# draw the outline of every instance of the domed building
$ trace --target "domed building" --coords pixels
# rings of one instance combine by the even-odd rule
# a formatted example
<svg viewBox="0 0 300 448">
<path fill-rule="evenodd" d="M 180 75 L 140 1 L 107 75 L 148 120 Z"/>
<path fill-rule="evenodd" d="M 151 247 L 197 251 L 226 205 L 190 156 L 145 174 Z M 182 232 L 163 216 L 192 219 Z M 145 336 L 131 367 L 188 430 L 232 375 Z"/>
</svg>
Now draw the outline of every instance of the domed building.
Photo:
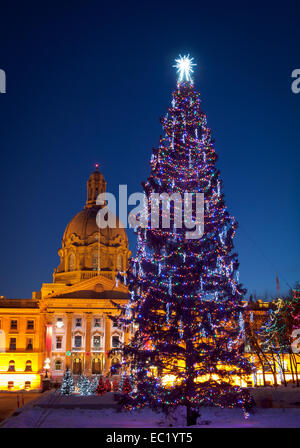
<svg viewBox="0 0 300 448">
<path fill-rule="evenodd" d="M 96 169 L 90 176 L 87 182 L 87 199 L 84 208 L 71 219 L 67 226 L 63 235 L 61 247 L 58 252 L 60 259 L 60 264 L 54 271 L 52 284 L 42 284 L 41 292 L 36 295 L 39 300 L 40 308 L 45 317 L 46 332 L 45 337 L 45 356 L 49 363 L 49 368 L 52 379 L 60 381 L 65 369 L 69 368 L 76 374 L 84 373 L 91 375 L 103 374 L 108 375 L 120 373 L 112 367 L 120 362 L 118 358 L 112 359 L 107 356 L 108 352 L 116 347 L 128 337 L 125 329 L 115 324 L 109 316 L 118 314 L 116 307 L 112 304 L 112 300 L 122 306 L 128 301 L 128 290 L 123 284 L 117 284 L 115 280 L 117 273 L 126 271 L 128 267 L 128 259 L 130 255 L 127 234 L 119 219 L 110 213 L 110 225 L 101 229 L 97 224 L 98 213 L 106 206 L 106 201 L 101 205 L 97 204 L 98 195 L 106 193 L 106 184 L 103 174 Z"/>
<path fill-rule="evenodd" d="M 55 270 L 53 276 L 53 284 L 44 284 L 42 290 L 42 297 L 59 290 L 63 287 L 73 285 L 83 280 L 92 278 L 100 274 L 110 279 L 114 280 L 117 273 L 127 270 L 129 257 L 128 240 L 126 232 L 122 224 L 117 217 L 110 212 L 110 216 L 114 226 L 110 226 L 100 229 L 97 223 L 97 214 L 105 205 L 97 205 L 97 198 L 99 194 L 104 194 L 106 190 L 106 183 L 103 174 L 97 170 L 91 174 L 87 183 L 87 200 L 84 208 L 72 218 L 65 230 L 62 240 L 62 246 L 58 252 L 60 259 L 60 264 Z"/>
<path fill-rule="evenodd" d="M 84 208 L 71 219 L 65 230 L 59 251 L 60 263 L 54 271 L 52 283 L 43 283 L 41 290 L 33 293 L 31 299 L 10 299 L 0 296 L 0 390 L 39 389 L 44 378 L 60 383 L 67 368 L 71 370 L 75 376 L 84 373 L 90 377 L 100 374 L 109 377 L 121 374 L 119 356 L 108 357 L 109 351 L 129 339 L 129 331 L 110 318 L 120 313 L 114 303 L 125 305 L 128 300 L 127 286 L 115 281 L 116 273 L 127 271 L 129 254 L 127 233 L 118 219 L 110 214 L 110 225 L 102 229 L 97 226 L 97 214 L 107 205 L 97 205 L 97 196 L 106 191 L 106 184 L 103 174 L 96 169 L 90 176 L 87 183 L 87 198 Z"/>
</svg>

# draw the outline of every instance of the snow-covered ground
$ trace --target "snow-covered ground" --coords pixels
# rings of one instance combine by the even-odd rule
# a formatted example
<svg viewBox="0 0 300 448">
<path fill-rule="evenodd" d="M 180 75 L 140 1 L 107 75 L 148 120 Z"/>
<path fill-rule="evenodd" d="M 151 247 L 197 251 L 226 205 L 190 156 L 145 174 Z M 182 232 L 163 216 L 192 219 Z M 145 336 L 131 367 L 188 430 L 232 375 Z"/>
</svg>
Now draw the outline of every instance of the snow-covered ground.
<svg viewBox="0 0 300 448">
<path fill-rule="evenodd" d="M 96 410 L 90 409 L 59 409 L 35 407 L 25 407 L 21 413 L 17 416 L 12 417 L 3 422 L 2 427 L 11 428 L 31 428 L 35 427 L 52 428 L 95 428 L 99 427 L 108 428 L 156 428 L 169 427 L 171 422 L 173 427 L 184 427 L 185 425 L 183 408 L 177 411 L 175 419 L 169 420 L 162 414 L 155 413 L 148 409 L 139 411 L 129 412 L 125 411 L 119 412 L 112 408 Z M 281 427 L 300 427 L 300 409 L 291 408 L 287 409 L 256 409 L 252 415 L 245 421 L 241 411 L 237 409 L 224 409 L 206 408 L 201 410 L 201 416 L 198 420 L 197 427 L 208 428 L 212 428 L 245 427 L 243 428 L 266 427 L 272 428 Z"/>
</svg>

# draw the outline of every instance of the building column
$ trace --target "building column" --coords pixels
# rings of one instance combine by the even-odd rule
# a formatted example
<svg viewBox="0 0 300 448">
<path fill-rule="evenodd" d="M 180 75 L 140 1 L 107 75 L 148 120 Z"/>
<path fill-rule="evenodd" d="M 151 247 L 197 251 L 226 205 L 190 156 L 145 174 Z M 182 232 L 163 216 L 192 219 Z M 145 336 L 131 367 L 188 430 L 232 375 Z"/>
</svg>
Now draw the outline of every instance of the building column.
<svg viewBox="0 0 300 448">
<path fill-rule="evenodd" d="M 91 373 L 91 327 L 92 313 L 88 312 L 89 313 L 85 313 L 86 319 L 86 326 L 85 345 L 85 371 L 89 376 Z"/>
<path fill-rule="evenodd" d="M 105 369 L 104 369 L 106 377 L 107 376 L 111 375 L 110 374 L 111 359 L 108 356 L 108 352 L 110 351 L 111 347 L 111 320 L 108 318 L 110 317 L 105 317 Z"/>
<path fill-rule="evenodd" d="M 46 377 L 46 371 L 47 373 L 47 378 L 51 377 L 51 366 L 52 344 L 52 327 L 53 313 L 49 313 L 44 310 L 41 315 L 40 325 L 41 325 L 42 336 L 39 340 L 39 350 L 42 355 L 39 362 L 38 369 L 40 373 L 42 379 L 43 373 Z M 50 362 L 48 364 L 48 358 Z"/>
<path fill-rule="evenodd" d="M 47 313 L 45 317 L 45 328 L 46 332 L 45 345 L 46 357 L 52 358 L 51 357 L 52 353 L 53 337 L 53 312 L 49 312 L 51 313 Z"/>
<path fill-rule="evenodd" d="M 73 314 L 72 312 L 68 312 L 66 313 L 67 317 L 67 321 L 66 338 L 66 354 L 69 350 L 70 353 L 72 350 L 72 320 Z M 71 356 L 67 356 L 67 353 L 66 356 L 66 366 L 70 371 L 71 367 Z"/>
</svg>

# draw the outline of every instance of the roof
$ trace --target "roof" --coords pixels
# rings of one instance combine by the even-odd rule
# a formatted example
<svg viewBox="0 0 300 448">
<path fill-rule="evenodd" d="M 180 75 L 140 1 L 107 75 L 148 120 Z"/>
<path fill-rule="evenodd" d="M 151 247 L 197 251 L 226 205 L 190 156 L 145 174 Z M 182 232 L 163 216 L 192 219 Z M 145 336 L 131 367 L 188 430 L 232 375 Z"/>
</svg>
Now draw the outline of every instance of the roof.
<svg viewBox="0 0 300 448">
<path fill-rule="evenodd" d="M 31 299 L 14 299 L 0 298 L 0 308 L 31 308 L 35 309 L 39 308 L 39 306 L 38 301 Z"/>
<path fill-rule="evenodd" d="M 81 298 L 100 299 L 98 298 L 111 299 L 121 298 L 128 299 L 129 297 L 128 291 L 127 287 L 120 283 L 118 285 L 112 280 L 100 274 L 87 280 L 85 280 L 70 286 L 67 286 L 63 289 L 45 297 L 45 299 L 54 298 Z"/>
</svg>

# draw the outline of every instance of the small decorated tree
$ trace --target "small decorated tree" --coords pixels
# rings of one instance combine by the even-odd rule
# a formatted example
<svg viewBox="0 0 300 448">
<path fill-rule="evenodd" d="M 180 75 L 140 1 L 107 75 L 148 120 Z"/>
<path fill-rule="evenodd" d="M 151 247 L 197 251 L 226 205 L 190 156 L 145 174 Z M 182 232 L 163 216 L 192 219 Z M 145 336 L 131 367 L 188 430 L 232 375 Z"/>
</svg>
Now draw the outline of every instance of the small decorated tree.
<svg viewBox="0 0 300 448">
<path fill-rule="evenodd" d="M 115 380 L 114 378 L 113 385 L 113 391 L 115 392 L 119 392 L 119 383 L 116 378 Z"/>
<path fill-rule="evenodd" d="M 91 382 L 91 393 L 94 394 L 96 393 L 96 391 L 98 384 L 99 378 L 96 376 Z"/>
<path fill-rule="evenodd" d="M 77 380 L 75 388 L 75 392 L 76 392 L 80 393 L 82 381 L 83 381 L 83 376 L 84 375 L 80 374 Z"/>
<path fill-rule="evenodd" d="M 91 382 L 87 376 L 83 375 L 81 375 L 78 380 L 77 387 L 80 394 L 80 395 L 85 396 L 91 395 L 92 393 L 92 386 Z"/>
<path fill-rule="evenodd" d="M 74 392 L 75 388 L 74 385 L 74 381 L 71 373 L 67 368 L 67 370 L 64 376 L 62 384 L 60 389 L 60 393 L 63 395 L 70 395 Z"/>
<path fill-rule="evenodd" d="M 102 377 L 100 377 L 98 383 L 96 390 L 96 395 L 101 396 L 105 394 L 106 392 L 106 388 L 104 383 Z"/>
<path fill-rule="evenodd" d="M 109 392 L 111 391 L 111 383 L 109 379 L 107 377 L 105 384 L 106 391 Z"/>
<path fill-rule="evenodd" d="M 122 394 L 127 395 L 132 391 L 132 387 L 130 381 L 128 377 L 125 377 L 122 388 Z"/>
</svg>

